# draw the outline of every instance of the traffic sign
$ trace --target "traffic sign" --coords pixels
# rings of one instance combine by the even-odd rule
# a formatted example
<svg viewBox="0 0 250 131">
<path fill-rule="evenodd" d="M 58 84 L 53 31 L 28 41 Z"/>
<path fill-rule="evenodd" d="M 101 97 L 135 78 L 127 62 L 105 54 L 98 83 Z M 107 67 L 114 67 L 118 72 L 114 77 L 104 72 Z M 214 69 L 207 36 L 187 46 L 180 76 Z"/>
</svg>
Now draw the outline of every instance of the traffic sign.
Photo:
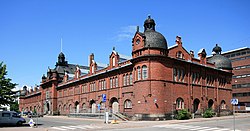
<svg viewBox="0 0 250 131">
<path fill-rule="evenodd" d="M 97 107 L 98 107 L 98 111 L 100 111 L 100 104 L 98 104 Z"/>
<path fill-rule="evenodd" d="M 231 104 L 236 105 L 238 104 L 238 99 L 234 98 L 232 99 L 231 100 Z"/>
<path fill-rule="evenodd" d="M 106 102 L 106 94 L 102 94 L 102 102 Z"/>
</svg>

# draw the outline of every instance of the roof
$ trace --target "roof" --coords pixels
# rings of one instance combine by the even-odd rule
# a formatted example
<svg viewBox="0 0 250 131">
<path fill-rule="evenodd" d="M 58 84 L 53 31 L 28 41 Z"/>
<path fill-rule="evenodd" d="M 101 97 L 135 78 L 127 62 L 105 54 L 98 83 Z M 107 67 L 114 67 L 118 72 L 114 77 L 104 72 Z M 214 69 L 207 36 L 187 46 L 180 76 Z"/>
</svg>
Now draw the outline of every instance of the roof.
<svg viewBox="0 0 250 131">
<path fill-rule="evenodd" d="M 220 53 L 222 54 L 226 54 L 239 51 L 241 50 L 250 49 L 247 47 L 241 47 L 243 48 L 239 48 L 231 50 L 224 52 Z"/>
<path fill-rule="evenodd" d="M 76 70 L 77 65 L 80 69 L 81 70 L 82 69 L 89 70 L 89 67 L 88 66 L 84 66 L 72 64 L 68 64 L 66 65 L 57 65 L 55 68 L 55 69 L 61 78 L 62 77 L 63 77 L 65 73 L 65 71 L 69 74 L 74 74 Z"/>
</svg>

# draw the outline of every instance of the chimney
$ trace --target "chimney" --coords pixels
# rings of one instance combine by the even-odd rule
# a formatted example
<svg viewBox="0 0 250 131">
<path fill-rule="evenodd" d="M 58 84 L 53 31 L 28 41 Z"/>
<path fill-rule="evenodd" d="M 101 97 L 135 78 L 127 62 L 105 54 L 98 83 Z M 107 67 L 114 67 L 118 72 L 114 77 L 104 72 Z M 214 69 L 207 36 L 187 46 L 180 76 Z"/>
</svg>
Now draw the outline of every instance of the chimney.
<svg viewBox="0 0 250 131">
<path fill-rule="evenodd" d="M 92 52 L 89 57 L 89 65 L 93 63 L 92 62 L 94 59 L 94 54 Z"/>
<path fill-rule="evenodd" d="M 192 50 L 190 50 L 190 57 L 193 58 L 194 58 L 194 51 Z"/>
<path fill-rule="evenodd" d="M 181 36 L 176 36 L 176 41 L 175 41 L 177 45 L 182 45 L 182 43 Z"/>
</svg>

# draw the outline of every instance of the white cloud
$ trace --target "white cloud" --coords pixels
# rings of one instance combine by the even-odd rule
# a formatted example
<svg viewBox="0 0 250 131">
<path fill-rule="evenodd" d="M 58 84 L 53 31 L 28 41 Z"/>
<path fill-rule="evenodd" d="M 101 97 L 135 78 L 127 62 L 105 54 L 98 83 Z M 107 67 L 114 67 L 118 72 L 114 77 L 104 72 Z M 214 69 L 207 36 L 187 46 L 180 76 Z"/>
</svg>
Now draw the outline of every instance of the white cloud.
<svg viewBox="0 0 250 131">
<path fill-rule="evenodd" d="M 127 42 L 127 40 L 131 40 L 133 37 L 136 31 L 136 26 L 132 25 L 124 27 L 123 28 L 122 26 L 115 37 L 115 41 L 118 42 L 126 40 Z"/>
</svg>

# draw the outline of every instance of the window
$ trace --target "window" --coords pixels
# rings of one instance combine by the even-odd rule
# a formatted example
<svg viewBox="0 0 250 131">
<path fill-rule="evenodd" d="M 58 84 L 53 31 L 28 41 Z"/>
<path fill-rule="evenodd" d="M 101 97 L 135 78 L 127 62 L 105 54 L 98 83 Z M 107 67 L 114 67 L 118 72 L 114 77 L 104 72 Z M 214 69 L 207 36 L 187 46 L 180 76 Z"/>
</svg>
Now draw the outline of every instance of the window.
<svg viewBox="0 0 250 131">
<path fill-rule="evenodd" d="M 176 81 L 177 81 L 177 69 L 175 68 L 173 68 L 173 80 Z"/>
<path fill-rule="evenodd" d="M 124 108 L 127 109 L 131 109 L 132 108 L 132 104 L 131 100 L 127 100 L 129 99 L 125 100 L 124 104 Z"/>
<path fill-rule="evenodd" d="M 180 51 L 178 51 L 176 55 L 177 58 L 183 59 L 183 53 Z"/>
<path fill-rule="evenodd" d="M 72 107 L 70 103 L 69 108 L 70 113 L 72 111 Z"/>
<path fill-rule="evenodd" d="M 129 79 L 130 81 L 129 77 L 129 76 L 130 75 L 126 74 L 126 80 L 128 86 L 129 84 Z"/>
<path fill-rule="evenodd" d="M 176 101 L 176 109 L 184 109 L 184 102 L 182 98 L 178 98 Z"/>
<path fill-rule="evenodd" d="M 182 73 L 182 80 L 180 81 L 185 82 L 185 71 L 183 69 L 181 75 Z"/>
<path fill-rule="evenodd" d="M 123 78 L 123 86 L 126 86 L 126 79 L 127 81 L 126 76 L 124 73 Z"/>
<path fill-rule="evenodd" d="M 112 57 L 112 65 L 114 68 L 115 64 L 115 57 Z"/>
<path fill-rule="evenodd" d="M 116 87 L 120 86 L 118 84 L 118 77 L 116 77 L 115 80 L 115 87 Z"/>
<path fill-rule="evenodd" d="M 142 68 L 142 79 L 144 80 L 148 78 L 148 75 L 147 66 L 143 65 Z"/>
<path fill-rule="evenodd" d="M 130 74 L 130 85 L 134 84 L 133 83 L 133 77 L 131 72 Z"/>
<path fill-rule="evenodd" d="M 90 91 L 96 91 L 96 87 L 95 82 L 91 83 L 90 84 Z"/>
<path fill-rule="evenodd" d="M 10 117 L 10 113 L 2 113 L 2 117 Z"/>
<path fill-rule="evenodd" d="M 66 111 L 66 104 L 64 104 L 63 110 Z"/>
<path fill-rule="evenodd" d="M 85 85 L 82 85 L 82 93 L 86 93 L 87 91 L 87 84 L 83 84 Z"/>
<path fill-rule="evenodd" d="M 200 74 L 196 72 L 192 72 L 192 83 L 195 84 L 200 84 Z"/>
<path fill-rule="evenodd" d="M 207 86 L 213 86 L 214 81 L 214 77 L 211 75 L 207 75 L 206 82 L 207 82 Z"/>
<path fill-rule="evenodd" d="M 140 80 L 141 80 L 141 71 L 139 65 L 137 68 L 137 79 Z"/>
<path fill-rule="evenodd" d="M 46 91 L 46 99 L 49 99 L 50 95 L 50 92 L 48 91 Z"/>
<path fill-rule="evenodd" d="M 110 88 L 114 87 L 113 86 L 113 80 L 114 79 L 110 78 Z"/>
</svg>

